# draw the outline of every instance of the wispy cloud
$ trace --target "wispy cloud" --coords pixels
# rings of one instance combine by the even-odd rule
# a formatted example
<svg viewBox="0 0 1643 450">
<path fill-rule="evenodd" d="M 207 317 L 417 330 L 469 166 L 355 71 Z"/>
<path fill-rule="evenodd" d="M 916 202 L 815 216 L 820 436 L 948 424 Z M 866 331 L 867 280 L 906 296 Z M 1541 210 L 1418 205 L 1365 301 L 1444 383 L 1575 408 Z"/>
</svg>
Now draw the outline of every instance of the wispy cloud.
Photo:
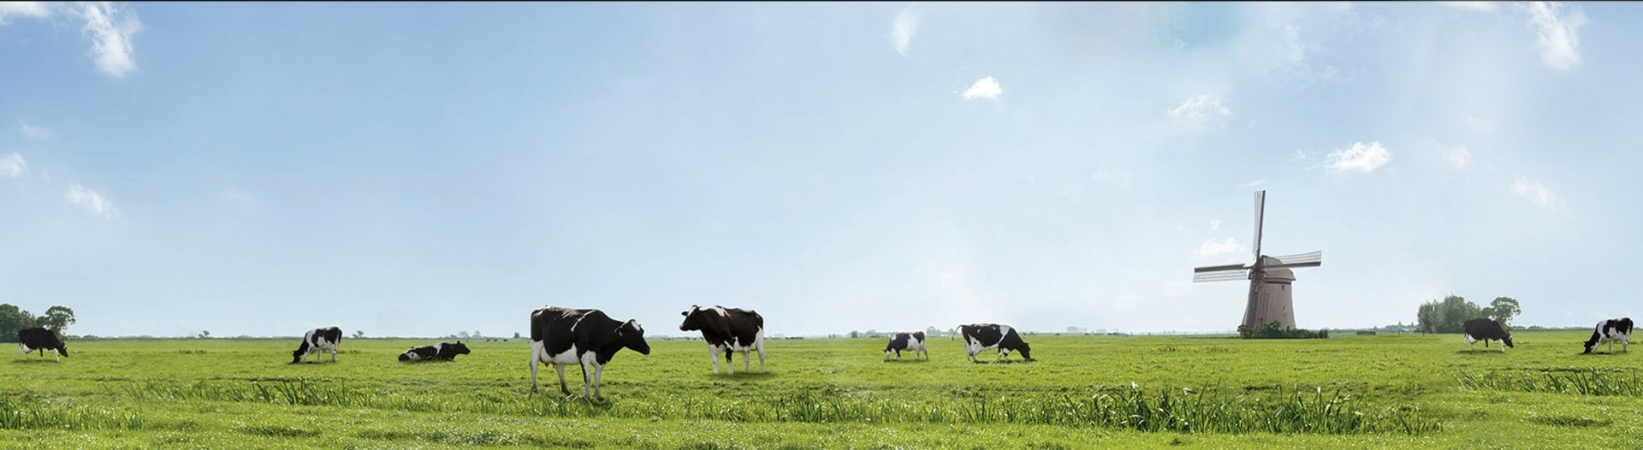
<svg viewBox="0 0 1643 450">
<path fill-rule="evenodd" d="M 1218 230 L 1220 225 L 1221 225 L 1222 220 L 1211 220 L 1210 223 L 1210 230 L 1215 231 L 1213 230 Z"/>
<path fill-rule="evenodd" d="M 1215 116 L 1226 117 L 1231 116 L 1232 111 L 1224 105 L 1219 98 L 1209 95 L 1200 95 L 1189 99 L 1181 105 L 1167 112 L 1169 117 L 1181 119 L 1199 121 Z"/>
<path fill-rule="evenodd" d="M 918 21 L 918 16 L 912 12 L 913 5 L 910 4 L 899 13 L 894 19 L 890 36 L 893 45 L 900 55 L 905 56 L 909 48 L 910 43 L 917 31 Z"/>
<path fill-rule="evenodd" d="M 42 141 L 51 139 L 53 135 L 52 130 L 43 126 L 36 126 L 23 122 L 19 122 L 18 127 L 19 131 L 26 139 Z"/>
<path fill-rule="evenodd" d="M 64 199 L 70 203 L 83 207 L 95 215 L 108 219 L 115 219 L 120 217 L 120 213 L 110 200 L 97 191 L 78 184 L 72 184 L 70 188 L 65 194 Z"/>
<path fill-rule="evenodd" d="M 1457 145 L 1453 146 L 1446 146 L 1442 147 L 1442 154 L 1447 163 L 1455 170 L 1464 170 L 1472 162 L 1473 158 L 1472 154 L 1466 146 L 1462 145 Z"/>
<path fill-rule="evenodd" d="M 81 4 L 77 13 L 85 22 L 82 32 L 92 40 L 92 47 L 89 53 L 94 59 L 99 70 L 105 74 L 117 78 L 122 77 L 136 69 L 134 54 L 133 35 L 142 30 L 143 26 L 136 14 L 124 6 L 110 2 L 92 2 Z"/>
<path fill-rule="evenodd" d="M 27 168 L 27 163 L 21 155 L 15 152 L 10 153 L 10 154 L 0 158 L 0 175 L 9 178 L 16 178 L 26 172 Z"/>
<path fill-rule="evenodd" d="M 960 95 L 969 100 L 984 98 L 986 99 L 997 100 L 1002 93 L 1002 89 L 999 83 L 993 77 L 989 76 L 978 80 Z"/>
<path fill-rule="evenodd" d="M 1351 148 L 1332 151 L 1326 157 L 1325 167 L 1334 171 L 1350 171 L 1371 172 L 1385 165 L 1391 159 L 1391 152 L 1376 141 L 1370 143 L 1356 142 Z"/>
<path fill-rule="evenodd" d="M 1207 241 L 1202 244 L 1197 254 L 1200 257 L 1213 257 L 1221 255 L 1237 253 L 1245 250 L 1245 247 L 1236 242 L 1236 238 L 1229 237 L 1223 242 Z"/>
<path fill-rule="evenodd" d="M 1587 18 L 1579 8 L 1570 6 L 1560 2 L 1531 2 L 1522 6 L 1530 13 L 1530 24 L 1537 28 L 1538 39 L 1537 43 L 1543 63 L 1560 70 L 1567 70 L 1581 61 L 1579 49 L 1578 29 L 1587 23 Z"/>
<path fill-rule="evenodd" d="M 1496 124 L 1492 121 L 1485 118 L 1476 117 L 1469 114 L 1465 116 L 1465 122 L 1467 126 L 1476 131 L 1488 132 L 1495 130 Z"/>
<path fill-rule="evenodd" d="M 1517 195 L 1526 199 L 1539 206 L 1552 210 L 1559 210 L 1563 205 L 1561 199 L 1542 183 L 1531 180 L 1523 176 L 1517 176 L 1511 186 L 1511 190 Z"/>
<path fill-rule="evenodd" d="M 42 18 L 51 16 L 51 4 L 44 2 L 39 2 L 27 1 L 25 2 L 0 2 L 0 25 L 4 25 L 8 23 L 9 19 L 13 17 Z"/>
<path fill-rule="evenodd" d="M 1497 6 L 1495 2 L 1485 1 L 1441 1 L 1437 3 L 1443 6 L 1456 9 L 1483 12 L 1488 12 L 1495 11 Z"/>
<path fill-rule="evenodd" d="M 1250 188 L 1258 186 L 1265 184 L 1266 180 L 1262 179 L 1258 179 L 1250 182 L 1237 185 L 1238 188 Z M 1304 153 L 1302 157 L 1304 160 Z"/>
</svg>

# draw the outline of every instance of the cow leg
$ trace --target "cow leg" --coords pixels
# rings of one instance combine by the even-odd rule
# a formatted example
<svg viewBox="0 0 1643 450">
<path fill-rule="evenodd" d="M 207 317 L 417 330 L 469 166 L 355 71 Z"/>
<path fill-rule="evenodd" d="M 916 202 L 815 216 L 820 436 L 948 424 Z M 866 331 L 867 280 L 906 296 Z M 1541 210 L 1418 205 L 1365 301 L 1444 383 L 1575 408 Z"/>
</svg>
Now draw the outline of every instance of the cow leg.
<svg viewBox="0 0 1643 450">
<path fill-rule="evenodd" d="M 884 357 L 884 361 L 889 361 L 891 352 L 890 350 L 886 350 L 885 353 Z"/>
<path fill-rule="evenodd" d="M 717 348 L 710 345 L 709 347 L 710 353 L 710 360 L 712 361 L 714 369 L 714 374 L 719 374 L 719 369 L 718 352 Z"/>
<path fill-rule="evenodd" d="M 760 357 L 761 366 L 760 373 L 765 373 L 765 353 L 762 340 L 756 345 L 757 352 Z"/>
<path fill-rule="evenodd" d="M 540 362 L 537 356 L 533 353 L 529 365 L 531 376 L 531 392 L 537 392 L 537 375 Z"/>
<path fill-rule="evenodd" d="M 563 368 L 563 365 L 555 364 L 554 366 L 558 375 L 559 381 L 561 388 L 562 394 L 566 396 L 570 395 L 565 379 Z"/>
<path fill-rule="evenodd" d="M 336 362 L 337 349 L 334 345 L 330 350 L 330 351 L 332 358 L 332 363 Z"/>
<path fill-rule="evenodd" d="M 748 350 L 744 350 L 741 352 L 744 358 L 744 372 L 750 372 L 750 359 Z"/>
<path fill-rule="evenodd" d="M 727 374 L 733 374 L 733 350 L 730 349 L 730 347 L 726 347 L 724 351 L 724 355 L 726 360 L 726 366 Z"/>
<path fill-rule="evenodd" d="M 593 393 L 594 399 L 602 401 L 603 399 L 600 391 L 603 365 L 595 363 L 595 370 L 593 380 Z"/>
<path fill-rule="evenodd" d="M 582 396 L 583 399 L 589 399 L 589 388 L 592 383 L 592 378 L 588 367 L 590 363 L 585 357 L 581 362 L 581 366 L 584 378 L 584 392 Z M 588 355 L 592 355 L 595 353 L 589 352 Z"/>
</svg>

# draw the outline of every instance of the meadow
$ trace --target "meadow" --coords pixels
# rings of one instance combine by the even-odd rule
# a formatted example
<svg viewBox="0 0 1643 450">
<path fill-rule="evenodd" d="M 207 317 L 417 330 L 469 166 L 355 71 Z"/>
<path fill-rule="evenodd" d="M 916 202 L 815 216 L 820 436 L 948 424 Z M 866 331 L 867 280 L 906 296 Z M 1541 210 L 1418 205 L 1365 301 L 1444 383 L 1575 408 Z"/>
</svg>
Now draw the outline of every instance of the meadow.
<svg viewBox="0 0 1643 450">
<path fill-rule="evenodd" d="M 60 361 L 15 357 L 0 366 L 0 448 L 451 448 L 472 446 L 648 449 L 879 448 L 1003 449 L 1026 448 L 1638 448 L 1643 444 L 1643 348 L 1639 354 L 1578 355 L 1581 332 L 1522 332 L 1511 351 L 1463 351 L 1459 335 L 1340 336 L 1325 340 L 1251 340 L 1204 336 L 1029 336 L 1036 362 L 969 363 L 958 340 L 932 338 L 929 361 L 882 361 L 883 339 L 769 340 L 767 373 L 738 373 L 714 375 L 702 341 L 651 339 L 651 356 L 624 351 L 605 369 L 603 403 L 564 398 L 550 366 L 542 372 L 540 393 L 529 393 L 528 340 L 467 342 L 474 352 L 451 362 L 400 363 L 395 358 L 403 350 L 435 340 L 344 339 L 336 362 L 288 364 L 297 339 L 88 340 L 67 342 L 71 356 Z M 566 368 L 571 388 L 579 394 L 580 369 Z"/>
</svg>

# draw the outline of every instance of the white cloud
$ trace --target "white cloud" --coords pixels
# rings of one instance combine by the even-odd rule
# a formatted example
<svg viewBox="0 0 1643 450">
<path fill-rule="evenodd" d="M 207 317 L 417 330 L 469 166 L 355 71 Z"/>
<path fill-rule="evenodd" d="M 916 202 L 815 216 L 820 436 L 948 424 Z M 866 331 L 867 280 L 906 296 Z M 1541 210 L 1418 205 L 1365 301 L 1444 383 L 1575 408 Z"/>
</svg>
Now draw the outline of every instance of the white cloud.
<svg viewBox="0 0 1643 450">
<path fill-rule="evenodd" d="M 109 2 L 82 3 L 76 12 L 85 22 L 82 32 L 92 40 L 92 47 L 89 52 L 94 59 L 99 70 L 112 77 L 122 77 L 135 69 L 133 34 L 142 30 L 143 26 L 135 13 L 120 5 Z"/>
<path fill-rule="evenodd" d="M 19 122 L 18 127 L 20 133 L 26 138 L 32 140 L 49 140 L 53 135 L 52 130 L 43 126 L 37 126 L 22 122 Z"/>
<path fill-rule="evenodd" d="M 1496 10 L 1496 3 L 1488 1 L 1441 1 L 1437 3 L 1443 6 L 1456 9 L 1483 12 L 1491 12 Z"/>
<path fill-rule="evenodd" d="M 1203 120 L 1215 116 L 1228 117 L 1233 113 L 1225 106 L 1220 99 L 1209 95 L 1200 95 L 1189 99 L 1185 103 L 1167 112 L 1170 117 L 1191 120 Z"/>
<path fill-rule="evenodd" d="M 1385 165 L 1391 159 L 1391 152 L 1384 147 L 1377 141 L 1366 144 L 1361 142 L 1356 142 L 1351 148 L 1332 151 L 1327 155 L 1325 166 L 1333 171 L 1344 171 L 1353 170 L 1367 173 L 1375 170 Z"/>
<path fill-rule="evenodd" d="M 989 76 L 976 81 L 960 95 L 967 99 L 972 100 L 980 98 L 995 100 L 1003 93 L 1000 85 L 993 77 Z"/>
<path fill-rule="evenodd" d="M 909 5 L 896 16 L 893 22 L 890 38 L 895 48 L 902 57 L 906 55 L 911 41 L 916 33 L 918 24 L 918 16 L 912 12 L 912 5 Z"/>
<path fill-rule="evenodd" d="M 1567 70 L 1581 61 L 1579 49 L 1578 29 L 1587 22 L 1587 18 L 1578 7 L 1569 7 L 1560 2 L 1532 2 L 1523 6 L 1530 14 L 1530 24 L 1537 28 L 1538 39 L 1537 46 L 1540 51 L 1543 62 L 1552 67 L 1561 70 Z"/>
<path fill-rule="evenodd" d="M 1472 128 L 1473 130 L 1486 132 L 1495 130 L 1496 125 L 1493 121 L 1483 118 L 1475 117 L 1469 114 L 1465 116 L 1465 121 L 1468 127 Z"/>
<path fill-rule="evenodd" d="M 114 219 L 120 217 L 120 212 L 111 201 L 98 192 L 78 184 L 72 184 L 70 188 L 65 194 L 64 198 L 68 202 L 85 208 L 94 214 L 107 219 Z"/>
<path fill-rule="evenodd" d="M 1542 207 L 1553 210 L 1561 209 L 1563 203 L 1553 192 L 1542 183 L 1533 181 L 1523 176 L 1518 176 L 1514 181 L 1511 187 L 1512 191 L 1518 195 Z"/>
<path fill-rule="evenodd" d="M 23 174 L 27 169 L 27 163 L 21 155 L 15 152 L 10 153 L 10 154 L 0 158 L 0 176 L 4 176 L 7 178 L 15 178 Z"/>
<path fill-rule="evenodd" d="M 1471 162 L 1473 157 L 1468 148 L 1463 145 L 1456 145 L 1451 147 L 1446 146 L 1442 148 L 1443 157 L 1454 170 L 1464 170 Z"/>
<path fill-rule="evenodd" d="M 1218 230 L 1219 227 L 1222 221 L 1220 220 L 1211 220 L 1210 223 L 1210 230 L 1215 231 L 1213 230 Z"/>
<path fill-rule="evenodd" d="M 1200 257 L 1212 257 L 1227 254 L 1231 254 L 1244 251 L 1245 247 L 1236 242 L 1236 238 L 1229 237 L 1223 242 L 1205 241 L 1196 255 Z"/>
<path fill-rule="evenodd" d="M 0 25 L 6 24 L 11 17 L 44 18 L 51 16 L 51 4 L 44 2 L 36 2 L 29 1 L 25 2 L 0 2 Z"/>
</svg>

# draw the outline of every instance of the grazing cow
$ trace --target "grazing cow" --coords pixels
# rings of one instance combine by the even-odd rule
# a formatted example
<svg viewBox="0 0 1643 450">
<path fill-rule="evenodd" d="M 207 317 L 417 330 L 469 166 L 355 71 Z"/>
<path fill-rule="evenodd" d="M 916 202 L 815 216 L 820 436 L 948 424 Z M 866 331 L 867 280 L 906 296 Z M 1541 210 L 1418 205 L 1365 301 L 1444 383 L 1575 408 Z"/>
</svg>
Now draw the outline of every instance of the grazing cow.
<svg viewBox="0 0 1643 450">
<path fill-rule="evenodd" d="M 565 365 L 577 364 L 581 366 L 584 378 L 584 398 L 588 398 L 591 384 L 593 398 L 603 400 L 599 390 L 602 377 L 602 369 L 620 349 L 627 348 L 648 356 L 650 349 L 644 338 L 642 328 L 634 319 L 619 323 L 598 309 L 573 309 L 554 307 L 547 307 L 531 312 L 531 337 L 532 357 L 530 365 L 533 393 L 537 390 L 538 364 L 552 364 L 558 373 L 562 394 L 569 396 L 563 369 Z"/>
<path fill-rule="evenodd" d="M 306 333 L 298 349 L 293 352 L 293 363 L 300 363 L 306 356 L 314 354 L 327 349 L 332 357 L 332 362 L 336 361 L 337 349 L 343 334 L 339 327 L 334 327 L 318 328 Z"/>
<path fill-rule="evenodd" d="M 909 333 L 894 333 L 891 338 L 885 350 L 885 361 L 888 361 L 892 352 L 894 352 L 898 361 L 900 358 L 900 351 L 905 350 L 915 352 L 915 360 L 922 353 L 926 360 L 928 357 L 924 342 L 925 340 L 925 335 L 922 331 Z"/>
<path fill-rule="evenodd" d="M 710 357 L 714 364 L 714 374 L 718 373 L 718 354 L 724 353 L 727 372 L 733 374 L 733 361 L 732 352 L 741 352 L 744 358 L 744 371 L 750 370 L 749 350 L 756 350 L 761 362 L 761 374 L 765 371 L 764 333 L 762 316 L 752 310 L 715 306 L 709 309 L 694 305 L 690 309 L 681 313 L 685 318 L 680 327 L 681 331 L 700 330 L 710 349 Z"/>
<path fill-rule="evenodd" d="M 54 360 L 59 361 L 61 357 L 68 357 L 66 347 L 57 337 L 55 333 L 45 328 L 31 328 L 19 330 L 18 336 L 20 341 L 19 356 L 39 350 L 42 360 L 45 350 L 54 350 Z"/>
<path fill-rule="evenodd" d="M 1465 344 L 1474 350 L 1473 343 L 1483 341 L 1487 350 L 1489 340 L 1499 340 L 1505 344 L 1500 349 L 1504 353 L 1506 347 L 1514 347 L 1512 338 L 1500 325 L 1497 321 L 1485 318 L 1479 318 L 1466 321 L 1464 325 L 1465 334 L 1464 338 Z"/>
<path fill-rule="evenodd" d="M 1609 319 L 1598 323 L 1592 336 L 1584 344 L 1586 354 L 1592 353 L 1597 346 L 1608 343 L 1608 351 L 1612 353 L 1612 346 L 1614 341 L 1620 341 L 1623 346 L 1623 352 L 1628 352 L 1629 339 L 1633 326 L 1632 320 L 1627 317 Z"/>
<path fill-rule="evenodd" d="M 452 361 L 457 355 L 470 353 L 468 347 L 460 341 L 454 344 L 446 343 L 441 343 L 434 345 L 416 347 L 412 348 L 398 356 L 398 361 L 416 361 L 435 360 Z"/>
<path fill-rule="evenodd" d="M 985 323 L 979 324 L 959 325 L 956 330 L 966 340 L 967 350 L 967 357 L 972 361 L 976 361 L 975 356 L 985 349 L 997 347 L 999 351 L 996 360 L 1006 357 L 1013 350 L 1018 350 L 1025 360 L 1031 360 L 1029 344 L 1025 343 L 1013 328 L 1007 325 Z"/>
</svg>

